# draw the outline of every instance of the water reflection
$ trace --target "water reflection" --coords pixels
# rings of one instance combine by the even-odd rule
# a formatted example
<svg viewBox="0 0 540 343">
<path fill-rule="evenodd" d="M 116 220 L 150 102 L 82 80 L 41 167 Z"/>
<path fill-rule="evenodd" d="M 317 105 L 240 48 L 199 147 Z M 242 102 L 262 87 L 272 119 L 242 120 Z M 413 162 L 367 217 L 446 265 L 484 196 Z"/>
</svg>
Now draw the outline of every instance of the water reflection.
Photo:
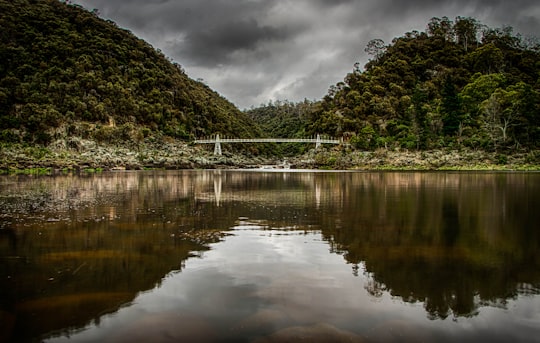
<svg viewBox="0 0 540 343">
<path fill-rule="evenodd" d="M 336 250 L 343 252 L 348 262 L 355 263 L 365 262 L 367 271 L 373 274 L 375 279 L 369 290 L 374 296 L 384 290 L 408 302 L 422 301 L 431 318 L 444 318 L 449 315 L 458 316 L 471 316 L 477 314 L 479 306 L 490 305 L 498 306 L 507 299 L 514 298 L 519 294 L 538 293 L 538 273 L 532 270 L 539 270 L 538 251 L 540 239 L 538 228 L 539 189 L 536 183 L 537 175 L 479 174 L 379 174 L 379 182 L 355 183 L 355 195 L 347 197 L 349 201 L 338 218 L 331 219 L 323 235 L 334 241 Z M 524 289 L 520 284 L 524 282 L 529 285 Z"/>
<path fill-rule="evenodd" d="M 25 341 L 47 334 L 57 338 L 67 335 L 78 341 L 153 339 L 166 332 L 177 340 L 183 338 L 277 341 L 294 337 L 320 337 L 374 341 L 387 338 L 389 326 L 412 339 L 419 339 L 419 332 L 429 333 L 429 339 L 443 340 L 448 334 L 447 317 L 470 324 L 476 330 L 455 332 L 472 340 L 489 337 L 489 331 L 504 324 L 506 329 L 491 338 L 524 340 L 540 331 L 533 323 L 540 319 L 540 239 L 538 230 L 540 197 L 540 174 L 512 173 L 341 173 L 234 171 L 181 171 L 161 172 L 106 173 L 101 175 L 42 177 L 2 176 L 0 196 L 0 289 L 2 293 L 0 316 L 0 338 Z M 484 324 L 482 314 L 498 308 L 506 309 L 505 313 L 490 314 L 494 323 Z"/>
</svg>

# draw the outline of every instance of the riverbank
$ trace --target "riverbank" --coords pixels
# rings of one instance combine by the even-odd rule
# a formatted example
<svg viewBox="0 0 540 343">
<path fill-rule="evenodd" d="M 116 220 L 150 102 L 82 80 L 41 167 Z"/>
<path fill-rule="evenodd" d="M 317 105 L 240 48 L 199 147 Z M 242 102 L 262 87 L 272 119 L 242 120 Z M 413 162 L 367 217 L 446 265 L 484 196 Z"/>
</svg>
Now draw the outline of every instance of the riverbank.
<svg viewBox="0 0 540 343">
<path fill-rule="evenodd" d="M 47 147 L 0 143 L 0 173 L 34 172 L 41 173 L 75 171 L 118 170 L 169 169 L 256 168 L 262 165 L 278 164 L 282 162 L 282 158 L 247 155 L 225 151 L 222 156 L 214 156 L 211 147 L 207 146 L 192 145 L 185 142 L 165 138 L 151 139 L 134 144 L 119 145 L 99 143 L 95 141 L 76 138 L 54 142 Z M 342 170 L 346 169 L 363 170 L 511 170 L 540 171 L 540 151 L 534 151 L 511 154 L 506 154 L 463 149 L 457 150 L 414 151 L 381 149 L 363 152 L 347 150 L 341 147 L 329 149 L 325 148 L 317 150 L 311 149 L 305 154 L 286 159 L 292 168 Z"/>
<path fill-rule="evenodd" d="M 374 151 L 361 152 L 357 151 L 348 152 L 344 151 L 321 151 L 310 155 L 311 159 L 304 167 L 314 166 L 320 169 L 344 169 L 367 170 L 416 170 L 420 171 L 451 170 L 493 170 L 510 171 L 514 170 L 527 171 L 540 171 L 540 151 L 534 151 L 511 154 L 507 154 L 466 149 L 454 150 L 440 150 L 418 151 L 379 149 Z"/>
<path fill-rule="evenodd" d="M 164 137 L 157 139 L 153 138 L 142 141 L 136 144 L 130 141 L 123 144 L 110 144 L 79 138 L 71 138 L 64 140 L 59 140 L 47 146 L 35 146 L 0 143 L 0 169 L 3 173 L 30 170 L 71 171 L 94 170 L 133 170 L 156 169 L 197 169 L 250 167 L 269 163 L 269 159 L 260 157 L 226 153 L 222 156 L 214 156 L 209 146 L 199 146 Z"/>
</svg>

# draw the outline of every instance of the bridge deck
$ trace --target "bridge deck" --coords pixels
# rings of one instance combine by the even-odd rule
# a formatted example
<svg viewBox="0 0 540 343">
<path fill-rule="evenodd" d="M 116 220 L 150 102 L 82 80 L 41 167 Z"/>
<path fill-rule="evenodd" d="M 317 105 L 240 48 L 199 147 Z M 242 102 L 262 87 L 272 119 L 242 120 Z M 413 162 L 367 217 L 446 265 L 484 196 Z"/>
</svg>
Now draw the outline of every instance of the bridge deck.
<svg viewBox="0 0 540 343">
<path fill-rule="evenodd" d="M 192 141 L 197 144 L 214 144 L 214 155 L 222 155 L 221 143 L 281 143 L 285 142 L 296 143 L 316 143 L 316 149 L 323 144 L 342 144 L 341 140 L 327 138 L 323 138 L 319 135 L 315 138 L 221 138 L 218 133 L 214 138 L 200 139 Z"/>
<path fill-rule="evenodd" d="M 342 142 L 338 139 L 318 138 L 252 138 L 220 138 L 216 139 L 212 138 L 210 139 L 200 139 L 194 140 L 194 143 L 201 144 L 229 143 L 310 143 L 333 144 L 339 144 Z"/>
</svg>

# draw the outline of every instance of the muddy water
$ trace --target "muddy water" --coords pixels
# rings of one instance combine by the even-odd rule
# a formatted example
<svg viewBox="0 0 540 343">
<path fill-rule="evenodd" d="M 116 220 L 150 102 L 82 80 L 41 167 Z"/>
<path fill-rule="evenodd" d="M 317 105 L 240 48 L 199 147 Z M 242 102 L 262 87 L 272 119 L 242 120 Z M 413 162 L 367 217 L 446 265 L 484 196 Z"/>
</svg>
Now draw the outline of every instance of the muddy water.
<svg viewBox="0 0 540 343">
<path fill-rule="evenodd" d="M 394 173 L 270 171 L 155 171 L 45 177 L 5 176 L 0 178 L 0 341 L 95 342 L 247 342 L 316 341 L 401 342 L 406 341 L 461 342 L 536 342 L 540 331 L 540 173 Z"/>
</svg>

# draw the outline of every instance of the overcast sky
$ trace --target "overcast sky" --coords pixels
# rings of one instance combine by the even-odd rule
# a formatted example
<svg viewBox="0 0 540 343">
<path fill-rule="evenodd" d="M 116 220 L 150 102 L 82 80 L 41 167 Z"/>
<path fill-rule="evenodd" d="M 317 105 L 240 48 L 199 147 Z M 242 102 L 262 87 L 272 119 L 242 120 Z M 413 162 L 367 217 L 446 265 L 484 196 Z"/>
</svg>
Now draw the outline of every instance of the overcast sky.
<svg viewBox="0 0 540 343">
<path fill-rule="evenodd" d="M 326 94 L 329 86 L 341 81 L 357 61 L 363 66 L 369 59 L 364 50 L 368 40 L 379 38 L 388 43 L 393 39 L 413 30 L 424 31 L 430 18 L 446 16 L 453 21 L 456 16 L 472 17 L 491 27 L 513 26 L 515 32 L 527 36 L 540 36 L 540 0 L 456 0 L 452 1 L 412 0 L 73 0 L 89 9 L 97 9 L 101 17 L 112 20 L 162 51 L 168 57 L 183 66 L 189 76 L 194 79 L 203 79 L 205 83 L 242 109 L 264 104 L 271 100 L 318 100 Z"/>
</svg>

